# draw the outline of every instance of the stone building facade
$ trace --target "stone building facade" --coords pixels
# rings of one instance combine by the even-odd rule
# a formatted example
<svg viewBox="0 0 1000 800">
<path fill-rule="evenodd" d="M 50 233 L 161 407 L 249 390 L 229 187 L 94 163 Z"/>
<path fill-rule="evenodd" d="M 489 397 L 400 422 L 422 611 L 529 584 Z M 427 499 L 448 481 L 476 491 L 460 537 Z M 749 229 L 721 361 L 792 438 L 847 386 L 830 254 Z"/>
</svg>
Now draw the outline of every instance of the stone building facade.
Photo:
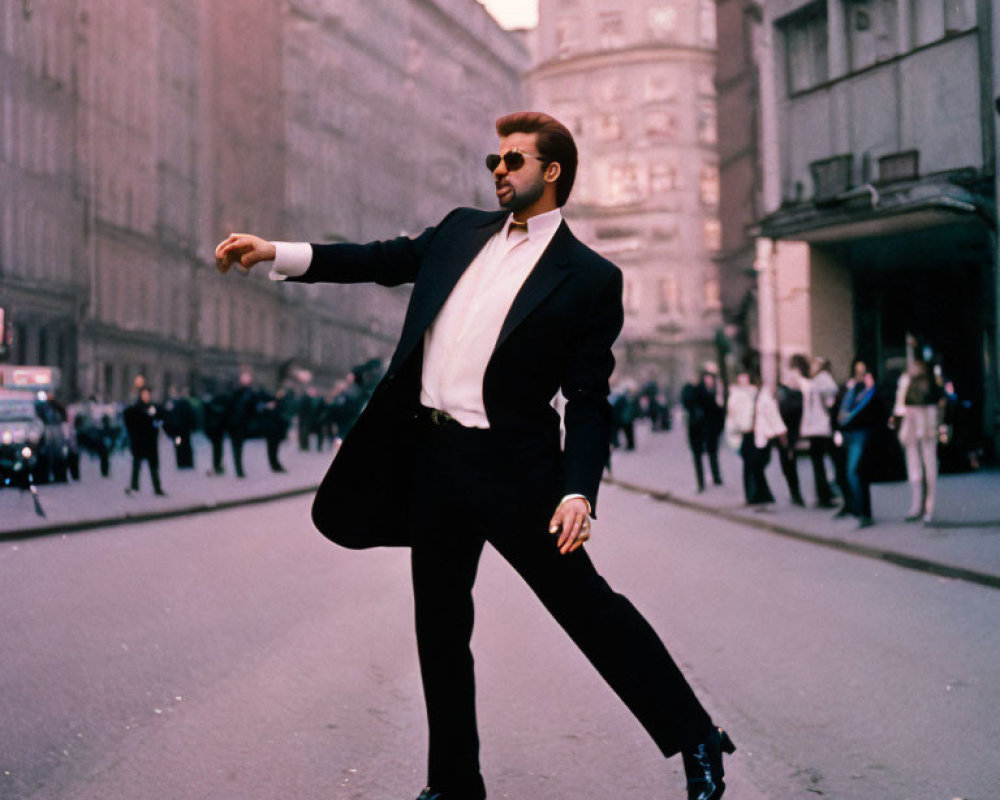
<svg viewBox="0 0 1000 800">
<path fill-rule="evenodd" d="M 388 355 L 406 303 L 406 290 L 274 285 L 262 274 L 220 276 L 212 264 L 212 246 L 231 230 L 249 230 L 275 239 L 364 240 L 418 232 L 456 205 L 492 205 L 492 184 L 480 158 L 494 145 L 493 118 L 521 105 L 520 74 L 530 60 L 522 41 L 501 29 L 475 0 L 133 0 L 68 0 L 43 4 L 17 0 L 0 5 L 0 177 L 6 193 L 0 212 L 0 304 L 7 314 L 11 361 L 60 366 L 65 396 L 123 400 L 140 372 L 160 391 L 173 384 L 197 389 L 232 378 L 245 365 L 271 386 L 290 365 L 311 371 L 319 384 L 329 384 L 358 362 Z"/>
<path fill-rule="evenodd" d="M 717 359 L 716 338 L 721 322 L 721 299 L 716 258 L 720 244 L 715 74 L 715 0 L 541 0 L 533 68 L 527 78 L 533 105 L 554 115 L 572 129 L 580 151 L 580 171 L 565 215 L 579 237 L 624 269 L 626 325 L 619 343 L 619 377 L 655 378 L 677 391 L 703 361 Z"/>
<path fill-rule="evenodd" d="M 760 203 L 756 231 L 756 268 L 759 278 L 759 338 L 763 368 L 773 382 L 794 351 L 830 356 L 838 377 L 845 378 L 852 358 L 859 356 L 875 369 L 887 392 L 905 363 L 907 338 L 912 335 L 953 382 L 959 396 L 973 405 L 978 437 L 994 449 L 1000 438 L 1000 374 L 996 368 L 998 351 L 997 149 L 996 4 L 969 0 L 769 0 L 758 10 L 754 60 L 759 83 Z"/>
</svg>

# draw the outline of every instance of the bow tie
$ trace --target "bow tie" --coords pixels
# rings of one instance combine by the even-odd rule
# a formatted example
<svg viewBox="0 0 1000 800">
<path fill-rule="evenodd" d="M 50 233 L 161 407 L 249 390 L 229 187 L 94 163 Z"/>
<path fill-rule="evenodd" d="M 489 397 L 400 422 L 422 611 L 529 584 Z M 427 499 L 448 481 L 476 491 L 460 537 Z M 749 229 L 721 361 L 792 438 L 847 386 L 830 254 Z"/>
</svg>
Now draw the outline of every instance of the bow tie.
<svg viewBox="0 0 1000 800">
<path fill-rule="evenodd" d="M 527 236 L 528 230 L 528 226 L 527 222 L 521 222 L 512 219 L 509 225 L 507 233 L 508 239 L 514 232 L 522 233 Z"/>
</svg>

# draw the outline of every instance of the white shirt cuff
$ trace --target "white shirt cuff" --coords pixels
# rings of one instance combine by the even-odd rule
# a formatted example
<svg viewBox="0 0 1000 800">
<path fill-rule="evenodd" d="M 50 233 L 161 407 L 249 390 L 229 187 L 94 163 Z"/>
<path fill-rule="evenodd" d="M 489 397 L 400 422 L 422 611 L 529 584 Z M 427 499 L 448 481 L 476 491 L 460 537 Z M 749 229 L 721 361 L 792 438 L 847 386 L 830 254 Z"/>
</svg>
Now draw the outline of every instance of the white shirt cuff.
<svg viewBox="0 0 1000 800">
<path fill-rule="evenodd" d="M 290 277 L 298 277 L 306 273 L 311 263 L 313 254 L 311 244 L 304 242 L 286 242 L 274 241 L 276 255 L 268 277 L 273 281 L 283 281 Z"/>
<path fill-rule="evenodd" d="M 584 494 L 568 494 L 561 499 L 559 504 L 560 506 L 567 501 L 571 499 L 579 498 L 584 500 L 587 506 L 587 511 L 588 515 L 592 515 L 592 509 L 589 501 Z"/>
</svg>

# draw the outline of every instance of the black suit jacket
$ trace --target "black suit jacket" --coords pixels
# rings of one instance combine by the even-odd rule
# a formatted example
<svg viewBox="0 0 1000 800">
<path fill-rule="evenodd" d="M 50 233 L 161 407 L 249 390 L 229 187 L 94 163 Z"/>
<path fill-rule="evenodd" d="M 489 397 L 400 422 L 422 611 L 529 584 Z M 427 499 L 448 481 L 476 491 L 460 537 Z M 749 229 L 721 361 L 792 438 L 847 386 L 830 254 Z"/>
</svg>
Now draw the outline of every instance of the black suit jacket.
<svg viewBox="0 0 1000 800">
<path fill-rule="evenodd" d="M 484 376 L 483 395 L 487 416 L 502 445 L 512 480 L 522 481 L 526 492 L 543 492 L 555 500 L 570 492 L 586 495 L 595 510 L 598 488 L 608 456 L 609 379 L 615 364 L 611 349 L 623 323 L 621 270 L 577 240 L 564 221 L 511 304 Z M 414 283 L 400 339 L 385 375 L 342 445 L 318 491 L 311 514 L 318 529 L 332 541 L 350 548 L 407 544 L 407 483 L 412 470 L 412 445 L 420 392 L 424 334 L 457 282 L 491 235 L 500 230 L 508 214 L 459 208 L 419 236 L 364 244 L 315 244 L 309 270 L 297 280 L 308 282 L 375 282 L 387 286 Z M 559 417 L 550 402 L 560 388 L 566 398 L 564 447 L 560 447 Z"/>
</svg>

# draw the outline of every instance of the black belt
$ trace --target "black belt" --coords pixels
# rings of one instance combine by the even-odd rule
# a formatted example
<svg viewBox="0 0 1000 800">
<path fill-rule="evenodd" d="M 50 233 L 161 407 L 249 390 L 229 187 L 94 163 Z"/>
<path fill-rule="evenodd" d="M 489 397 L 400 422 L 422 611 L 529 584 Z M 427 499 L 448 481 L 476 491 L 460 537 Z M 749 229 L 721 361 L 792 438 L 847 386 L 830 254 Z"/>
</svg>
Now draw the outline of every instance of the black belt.
<svg viewBox="0 0 1000 800">
<path fill-rule="evenodd" d="M 420 405 L 415 418 L 433 428 L 454 431 L 460 431 L 478 435 L 489 435 L 491 429 L 465 426 L 448 413 L 440 409 L 430 408 Z"/>
<path fill-rule="evenodd" d="M 452 416 L 446 412 L 438 409 L 425 407 L 421 405 L 418 409 L 416 416 L 419 420 L 430 424 L 437 427 L 456 427 L 460 428 L 464 427 Z"/>
</svg>

